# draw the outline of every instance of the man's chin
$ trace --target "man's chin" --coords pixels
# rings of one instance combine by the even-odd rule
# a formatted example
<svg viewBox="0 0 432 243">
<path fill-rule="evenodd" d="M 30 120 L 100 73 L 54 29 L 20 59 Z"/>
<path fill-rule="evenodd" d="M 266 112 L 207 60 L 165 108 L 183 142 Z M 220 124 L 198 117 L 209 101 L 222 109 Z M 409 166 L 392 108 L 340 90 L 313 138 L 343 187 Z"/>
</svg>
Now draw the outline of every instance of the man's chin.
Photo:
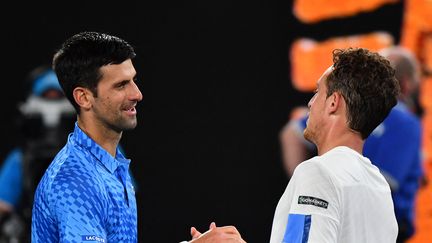
<svg viewBox="0 0 432 243">
<path fill-rule="evenodd" d="M 136 119 L 135 122 L 127 124 L 126 127 L 125 125 L 123 130 L 125 131 L 132 130 L 136 128 L 137 124 Z"/>
<path fill-rule="evenodd" d="M 137 122 L 136 117 L 135 119 L 122 122 L 122 124 L 119 124 L 118 129 L 118 130 L 123 131 L 127 131 L 132 130 L 137 126 Z"/>
<path fill-rule="evenodd" d="M 308 141 L 312 143 L 313 143 L 313 137 L 311 132 L 306 128 L 303 133 L 304 138 Z"/>
</svg>

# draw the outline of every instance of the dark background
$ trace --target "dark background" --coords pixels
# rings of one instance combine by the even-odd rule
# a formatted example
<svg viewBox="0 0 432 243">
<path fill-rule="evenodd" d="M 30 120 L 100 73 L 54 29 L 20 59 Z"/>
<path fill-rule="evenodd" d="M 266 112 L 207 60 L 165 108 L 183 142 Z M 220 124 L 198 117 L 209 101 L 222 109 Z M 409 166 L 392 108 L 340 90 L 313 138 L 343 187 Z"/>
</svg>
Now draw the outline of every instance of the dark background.
<svg viewBox="0 0 432 243">
<path fill-rule="evenodd" d="M 138 184 L 137 191 L 139 214 L 139 242 L 176 242 L 189 239 L 190 225 L 205 231 L 212 220 L 219 225 L 235 224 L 246 241 L 253 243 L 268 242 L 275 207 L 288 182 L 282 167 L 277 134 L 286 122 L 293 107 L 306 104 L 312 94 L 296 92 L 291 85 L 288 54 L 291 43 L 298 37 L 310 37 L 320 40 L 336 36 L 364 33 L 379 30 L 389 31 L 399 42 L 403 3 L 384 6 L 370 13 L 308 25 L 300 22 L 292 14 L 292 2 L 271 0 L 223 1 L 163 1 L 71 2 L 48 3 L 13 1 L 10 7 L 4 7 L 0 18 L 2 25 L 2 93 L 0 97 L 2 105 L 0 158 L 4 157 L 17 141 L 17 129 L 15 125 L 16 104 L 24 99 L 23 81 L 27 73 L 39 64 L 50 63 L 54 52 L 66 38 L 80 31 L 101 31 L 124 38 L 135 47 L 138 55 L 134 63 L 138 72 L 139 82 L 144 98 L 138 108 L 139 126 L 133 131 L 125 133 L 121 142 L 132 162 L 132 170 Z"/>
</svg>

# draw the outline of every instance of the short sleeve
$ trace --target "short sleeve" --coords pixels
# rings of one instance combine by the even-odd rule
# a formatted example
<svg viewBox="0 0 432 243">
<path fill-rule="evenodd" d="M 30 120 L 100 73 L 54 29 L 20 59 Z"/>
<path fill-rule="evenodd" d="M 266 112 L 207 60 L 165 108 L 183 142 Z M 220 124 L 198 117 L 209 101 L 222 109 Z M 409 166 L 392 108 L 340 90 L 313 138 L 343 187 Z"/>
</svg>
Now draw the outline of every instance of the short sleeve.
<svg viewBox="0 0 432 243">
<path fill-rule="evenodd" d="M 53 184 L 50 199 L 52 207 L 55 217 L 58 222 L 60 242 L 80 242 L 84 241 L 107 242 L 107 235 L 105 227 L 106 218 L 108 206 L 107 199 L 102 193 L 100 188 L 98 188 L 100 184 L 95 182 L 88 176 L 68 176 L 58 177 Z"/>
<path fill-rule="evenodd" d="M 307 161 L 297 167 L 290 182 L 291 186 L 290 190 L 293 195 L 290 209 L 285 237 L 299 234 L 298 230 L 302 229 L 303 241 L 307 238 L 307 242 L 336 242 L 339 223 L 340 201 L 338 192 L 330 176 L 325 169 L 318 162 Z M 309 219 L 309 225 L 306 229 L 306 221 L 301 221 L 302 227 L 299 226 L 299 216 Z M 308 232 L 305 236 L 305 228 Z M 288 239 L 286 242 L 290 242 Z"/>
</svg>

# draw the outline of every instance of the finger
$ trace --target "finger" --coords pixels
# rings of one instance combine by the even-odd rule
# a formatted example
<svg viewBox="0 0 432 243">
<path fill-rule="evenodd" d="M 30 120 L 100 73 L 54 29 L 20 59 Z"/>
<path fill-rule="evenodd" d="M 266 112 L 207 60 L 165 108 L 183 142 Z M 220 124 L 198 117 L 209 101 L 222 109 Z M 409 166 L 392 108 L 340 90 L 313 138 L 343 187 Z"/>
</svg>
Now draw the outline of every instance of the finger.
<svg viewBox="0 0 432 243">
<path fill-rule="evenodd" d="M 218 227 L 217 229 L 222 231 L 223 232 L 227 234 L 232 234 L 236 235 L 241 236 L 238 230 L 233 226 L 224 226 L 222 227 Z"/>
<path fill-rule="evenodd" d="M 191 227 L 190 234 L 191 232 L 192 239 L 195 239 L 201 236 L 201 234 L 195 227 Z"/>
</svg>

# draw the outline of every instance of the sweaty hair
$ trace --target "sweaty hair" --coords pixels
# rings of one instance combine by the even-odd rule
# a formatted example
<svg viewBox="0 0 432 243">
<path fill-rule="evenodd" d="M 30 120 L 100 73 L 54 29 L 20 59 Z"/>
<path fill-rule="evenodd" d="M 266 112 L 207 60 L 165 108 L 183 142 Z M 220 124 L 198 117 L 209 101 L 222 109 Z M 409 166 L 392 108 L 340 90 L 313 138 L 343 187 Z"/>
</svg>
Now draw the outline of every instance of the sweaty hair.
<svg viewBox="0 0 432 243">
<path fill-rule="evenodd" d="M 75 101 L 73 95 L 73 90 L 77 87 L 81 87 L 88 88 L 97 98 L 97 86 L 102 77 L 100 70 L 101 67 L 111 64 L 119 64 L 128 59 L 133 59 L 136 55 L 132 46 L 124 40 L 117 37 L 103 33 L 93 32 L 81 32 L 71 37 L 64 42 L 61 47 L 54 56 L 53 61 L 53 68 L 56 73 L 65 95 L 79 114 L 79 106 Z"/>
<path fill-rule="evenodd" d="M 362 48 L 350 48 L 342 50 L 338 49 L 333 51 L 333 69 L 327 79 L 327 88 L 328 86 L 327 97 L 335 92 L 339 92 L 344 98 L 347 105 L 347 112 L 348 124 L 351 129 L 360 133 L 362 138 L 366 139 L 375 128 L 384 120 L 391 110 L 396 104 L 400 89 L 399 84 L 395 76 L 395 71 L 391 66 L 389 61 L 377 53 L 372 52 Z"/>
</svg>

